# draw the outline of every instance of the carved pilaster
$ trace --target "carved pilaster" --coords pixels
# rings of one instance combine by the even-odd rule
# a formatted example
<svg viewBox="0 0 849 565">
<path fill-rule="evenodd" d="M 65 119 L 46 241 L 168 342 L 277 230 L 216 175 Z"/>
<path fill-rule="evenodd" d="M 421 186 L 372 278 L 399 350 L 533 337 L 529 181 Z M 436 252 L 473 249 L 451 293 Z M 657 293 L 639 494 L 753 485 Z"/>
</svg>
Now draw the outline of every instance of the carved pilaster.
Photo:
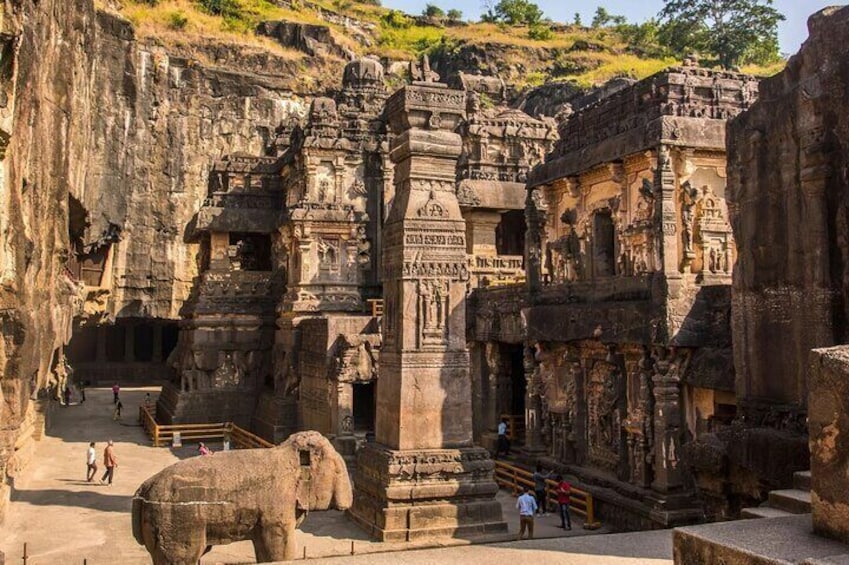
<svg viewBox="0 0 849 565">
<path fill-rule="evenodd" d="M 653 489 L 663 493 L 674 491 L 683 487 L 683 467 L 680 463 L 683 426 L 680 395 L 681 391 L 680 360 L 672 354 L 669 358 L 656 360 L 652 378 L 654 402 L 653 426 L 654 430 L 654 480 L 652 484 Z"/>
</svg>

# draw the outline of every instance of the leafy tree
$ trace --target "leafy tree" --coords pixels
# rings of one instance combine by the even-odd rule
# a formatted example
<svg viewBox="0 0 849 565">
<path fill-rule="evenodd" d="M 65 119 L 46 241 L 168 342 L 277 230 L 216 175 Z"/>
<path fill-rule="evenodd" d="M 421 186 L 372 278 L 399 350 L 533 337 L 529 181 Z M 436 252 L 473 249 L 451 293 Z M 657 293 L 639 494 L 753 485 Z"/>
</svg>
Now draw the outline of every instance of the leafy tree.
<svg viewBox="0 0 849 565">
<path fill-rule="evenodd" d="M 729 69 L 743 63 L 766 63 L 778 59 L 777 23 L 785 19 L 772 5 L 772 0 L 665 0 L 665 4 L 659 16 L 664 25 L 660 38 L 667 46 L 679 53 L 689 50 L 695 50 L 712 55 L 723 68 Z"/>
<path fill-rule="evenodd" d="M 462 20 L 463 14 L 461 10 L 455 8 L 447 10 L 447 20 L 454 22 L 458 22 Z"/>
<path fill-rule="evenodd" d="M 442 8 L 433 4 L 427 4 L 425 9 L 422 14 L 424 16 L 431 19 L 441 20 L 445 17 L 445 13 Z"/>
<path fill-rule="evenodd" d="M 591 24 L 593 28 L 624 25 L 627 21 L 625 17 L 620 15 L 615 15 L 608 12 L 606 8 L 602 7 L 598 7 L 595 13 Z"/>
<path fill-rule="evenodd" d="M 582 26 L 582 19 L 580 13 L 576 12 L 575 12 L 573 21 L 573 25 L 580 27 Z"/>
<path fill-rule="evenodd" d="M 501 0 L 494 6 L 494 13 L 495 21 L 500 21 L 512 25 L 527 25 L 531 27 L 539 24 L 543 17 L 543 13 L 539 6 L 529 0 Z"/>
</svg>

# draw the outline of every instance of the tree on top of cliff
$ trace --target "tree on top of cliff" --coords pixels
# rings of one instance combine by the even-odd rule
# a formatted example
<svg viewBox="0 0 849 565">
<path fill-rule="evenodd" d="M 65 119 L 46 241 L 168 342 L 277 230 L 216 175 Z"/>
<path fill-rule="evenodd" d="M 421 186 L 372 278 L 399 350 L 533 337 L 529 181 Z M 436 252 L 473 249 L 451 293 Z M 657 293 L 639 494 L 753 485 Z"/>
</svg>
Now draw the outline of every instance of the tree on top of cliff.
<svg viewBox="0 0 849 565">
<path fill-rule="evenodd" d="M 482 21 L 495 22 L 501 22 L 511 25 L 519 25 L 536 26 L 541 23 L 544 15 L 538 5 L 528 0 L 499 0 L 494 6 L 489 8 L 486 13 L 481 17 Z M 490 4 L 486 1 L 485 6 Z"/>
<path fill-rule="evenodd" d="M 778 60 L 777 24 L 785 18 L 772 5 L 772 0 L 667 0 L 659 16 L 664 25 L 660 35 L 661 41 L 676 53 L 683 54 L 693 50 L 714 56 L 718 64 L 727 69 L 746 63 L 766 64 Z"/>
</svg>

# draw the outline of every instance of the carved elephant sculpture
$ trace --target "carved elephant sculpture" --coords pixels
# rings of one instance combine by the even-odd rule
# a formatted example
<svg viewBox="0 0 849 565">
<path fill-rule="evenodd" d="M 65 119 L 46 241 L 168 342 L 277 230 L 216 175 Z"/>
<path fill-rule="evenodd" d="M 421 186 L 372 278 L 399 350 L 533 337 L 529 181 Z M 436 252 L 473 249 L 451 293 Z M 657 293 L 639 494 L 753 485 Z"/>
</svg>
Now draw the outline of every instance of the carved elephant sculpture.
<svg viewBox="0 0 849 565">
<path fill-rule="evenodd" d="M 174 464 L 145 481 L 135 494 L 133 501 L 133 533 L 138 542 L 146 547 L 156 565 L 196 565 L 201 556 L 214 546 L 244 540 L 252 540 L 258 562 L 289 560 L 296 556 L 295 529 L 310 510 L 348 509 L 352 502 L 352 490 L 345 462 L 327 439 L 316 431 L 295 433 L 277 447 L 265 449 L 249 449 L 217 453 L 213 456 L 198 457 Z"/>
</svg>

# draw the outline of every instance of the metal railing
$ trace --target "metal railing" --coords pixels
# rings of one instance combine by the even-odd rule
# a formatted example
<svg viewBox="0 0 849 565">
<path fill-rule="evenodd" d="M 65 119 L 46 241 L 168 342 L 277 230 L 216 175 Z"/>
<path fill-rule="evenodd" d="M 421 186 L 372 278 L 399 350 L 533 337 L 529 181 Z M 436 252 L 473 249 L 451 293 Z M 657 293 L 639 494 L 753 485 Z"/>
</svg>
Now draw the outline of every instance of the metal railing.
<svg viewBox="0 0 849 565">
<path fill-rule="evenodd" d="M 515 497 L 527 488 L 535 486 L 532 473 L 524 469 L 496 459 L 494 477 L 497 484 L 501 487 L 510 489 Z M 601 523 L 595 519 L 593 495 L 586 491 L 573 487 L 570 491 L 570 509 L 585 518 L 584 529 L 597 529 L 601 527 Z M 557 482 L 548 478 L 546 482 L 546 501 L 551 505 L 557 505 Z"/>
<path fill-rule="evenodd" d="M 272 448 L 274 444 L 242 428 L 231 422 L 195 424 L 181 424 L 165 425 L 157 423 L 149 409 L 144 406 L 139 406 L 139 420 L 148 436 L 152 439 L 154 448 L 173 443 L 175 431 L 180 434 L 181 441 L 191 442 L 204 440 L 229 438 L 231 448 Z"/>
</svg>

